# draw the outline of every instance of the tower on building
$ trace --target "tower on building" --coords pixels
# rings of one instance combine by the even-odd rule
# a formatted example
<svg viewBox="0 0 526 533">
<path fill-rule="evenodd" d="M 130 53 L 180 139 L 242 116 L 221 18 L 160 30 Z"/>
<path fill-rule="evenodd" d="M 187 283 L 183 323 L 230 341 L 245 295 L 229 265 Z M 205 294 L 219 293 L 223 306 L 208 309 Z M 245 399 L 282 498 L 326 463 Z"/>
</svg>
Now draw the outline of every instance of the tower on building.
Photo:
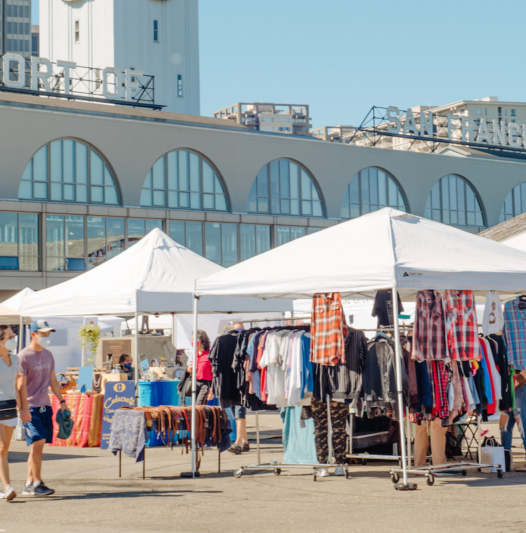
<svg viewBox="0 0 526 533">
<path fill-rule="evenodd" d="M 0 44 L 1 48 L 1 55 L 10 52 L 15 52 L 27 58 L 31 58 L 31 0 L 0 0 L 0 13 L 2 22 L 0 30 L 1 34 Z"/>
<path fill-rule="evenodd" d="M 198 0 L 40 0 L 40 56 L 55 62 L 59 60 L 75 62 L 78 66 L 100 69 L 115 67 L 122 71 L 133 70 L 154 76 L 155 92 L 155 103 L 165 105 L 164 111 L 200 115 L 199 50 L 198 27 Z M 30 0 L 6 0 L 10 2 L 27 2 Z"/>
</svg>

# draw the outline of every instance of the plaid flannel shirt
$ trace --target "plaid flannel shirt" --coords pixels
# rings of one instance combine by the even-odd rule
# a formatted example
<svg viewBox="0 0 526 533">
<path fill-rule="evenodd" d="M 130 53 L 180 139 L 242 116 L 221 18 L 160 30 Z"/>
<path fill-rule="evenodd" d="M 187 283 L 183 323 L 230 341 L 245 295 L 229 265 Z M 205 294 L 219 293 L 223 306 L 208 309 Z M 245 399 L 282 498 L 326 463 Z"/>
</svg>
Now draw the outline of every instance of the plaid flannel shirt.
<svg viewBox="0 0 526 533">
<path fill-rule="evenodd" d="M 431 290 L 425 290 L 419 292 L 416 299 L 416 312 L 414 324 L 413 347 L 412 358 L 420 362 L 427 360 L 444 360 L 448 358 L 444 320 L 444 315 L 441 295 L 437 291 Z"/>
<path fill-rule="evenodd" d="M 465 291 L 449 290 L 445 292 L 444 305 L 444 315 L 446 323 L 446 340 L 450 358 L 457 361 L 480 360 L 481 356 L 478 338 L 478 333 L 475 300 L 472 291 Z"/>
<path fill-rule="evenodd" d="M 345 364 L 345 337 L 347 328 L 344 316 L 340 293 L 335 293 L 321 294 L 319 293 L 314 295 L 313 302 L 310 333 L 312 337 L 311 344 L 310 361 L 316 363 L 324 365 L 334 366 L 340 361 Z"/>
<path fill-rule="evenodd" d="M 433 412 L 434 417 L 437 417 L 441 419 L 449 417 L 448 391 L 449 383 L 449 374 L 443 361 L 427 361 L 429 377 L 432 381 L 432 385 L 434 388 L 434 400 L 435 402 Z"/>
<path fill-rule="evenodd" d="M 518 297 L 514 300 L 510 301 L 505 304 L 504 317 L 504 325 L 503 334 L 507 347 L 509 365 L 515 369 L 522 370 L 526 370 L 526 310 L 520 309 L 519 305 L 520 297 Z"/>
</svg>

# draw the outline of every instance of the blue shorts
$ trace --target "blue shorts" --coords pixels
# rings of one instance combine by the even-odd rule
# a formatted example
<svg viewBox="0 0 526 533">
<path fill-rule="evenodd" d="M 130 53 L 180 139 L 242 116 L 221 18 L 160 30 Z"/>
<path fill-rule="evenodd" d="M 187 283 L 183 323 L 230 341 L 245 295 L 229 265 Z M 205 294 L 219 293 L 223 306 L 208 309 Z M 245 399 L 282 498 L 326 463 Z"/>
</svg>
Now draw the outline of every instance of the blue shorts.
<svg viewBox="0 0 526 533">
<path fill-rule="evenodd" d="M 44 407 L 29 408 L 32 418 L 33 419 L 24 425 L 26 435 L 26 444 L 29 446 L 34 443 L 45 439 L 46 443 L 49 444 L 52 442 L 53 434 L 53 414 L 51 406 L 42 406 Z"/>
<path fill-rule="evenodd" d="M 235 419 L 245 419 L 246 417 L 246 408 L 242 406 L 232 406 L 231 409 L 232 414 Z"/>
</svg>

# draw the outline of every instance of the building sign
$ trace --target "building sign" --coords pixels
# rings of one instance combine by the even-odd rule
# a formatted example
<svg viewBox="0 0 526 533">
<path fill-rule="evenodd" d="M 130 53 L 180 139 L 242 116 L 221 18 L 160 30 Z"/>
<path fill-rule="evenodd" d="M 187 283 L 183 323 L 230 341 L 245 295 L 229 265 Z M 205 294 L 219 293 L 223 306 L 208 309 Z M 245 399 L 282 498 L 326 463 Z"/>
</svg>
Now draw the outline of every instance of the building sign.
<svg viewBox="0 0 526 533">
<path fill-rule="evenodd" d="M 373 146 L 377 143 L 377 139 L 384 136 L 424 141 L 431 143 L 447 143 L 471 146 L 476 148 L 495 149 L 526 152 L 526 124 L 519 124 L 512 122 L 506 123 L 502 118 L 490 119 L 483 117 L 472 117 L 458 114 L 436 115 L 430 111 L 424 111 L 417 112 L 410 109 L 401 112 L 396 106 L 390 106 L 386 108 L 373 107 L 362 124 L 350 138 L 350 143 L 358 143 L 366 138 Z"/>
<path fill-rule="evenodd" d="M 103 411 L 103 417 L 100 449 L 108 449 L 109 444 L 114 413 L 121 407 L 135 407 L 135 381 L 129 381 L 111 382 L 109 380 L 106 384 Z"/>
<path fill-rule="evenodd" d="M 146 75 L 141 71 L 126 69 L 124 72 L 115 67 L 108 67 L 100 69 L 79 66 L 74 62 L 58 60 L 55 64 L 45 58 L 36 57 L 26 58 L 16 53 L 5 53 L 1 60 L 2 74 L 0 82 L 0 90 L 15 92 L 31 92 L 32 94 L 74 99 L 106 101 L 109 103 L 142 107 L 159 108 L 164 107 L 155 104 L 154 93 L 154 77 Z"/>
</svg>

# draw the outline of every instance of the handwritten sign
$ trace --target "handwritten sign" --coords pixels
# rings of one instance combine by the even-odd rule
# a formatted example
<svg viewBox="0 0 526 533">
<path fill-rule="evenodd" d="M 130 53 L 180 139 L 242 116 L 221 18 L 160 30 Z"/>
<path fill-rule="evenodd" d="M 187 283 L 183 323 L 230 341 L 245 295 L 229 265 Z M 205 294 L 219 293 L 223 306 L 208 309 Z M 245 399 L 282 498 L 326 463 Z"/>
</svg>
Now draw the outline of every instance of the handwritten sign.
<svg viewBox="0 0 526 533">
<path fill-rule="evenodd" d="M 106 385 L 103 412 L 102 432 L 101 441 L 101 449 L 108 449 L 111 432 L 111 426 L 115 411 L 124 406 L 131 407 L 135 407 L 135 383 L 132 381 L 122 381 L 118 382 L 107 382 Z"/>
</svg>

